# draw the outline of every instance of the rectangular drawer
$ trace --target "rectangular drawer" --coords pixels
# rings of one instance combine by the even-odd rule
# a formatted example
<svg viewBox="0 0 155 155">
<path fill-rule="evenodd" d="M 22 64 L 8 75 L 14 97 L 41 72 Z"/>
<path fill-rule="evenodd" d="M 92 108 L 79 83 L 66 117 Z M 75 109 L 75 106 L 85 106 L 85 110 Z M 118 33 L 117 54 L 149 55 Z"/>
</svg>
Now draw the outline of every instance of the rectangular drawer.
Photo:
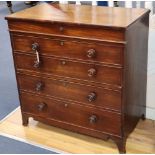
<svg viewBox="0 0 155 155">
<path fill-rule="evenodd" d="M 9 28 L 12 32 L 12 30 L 20 32 L 20 31 L 30 33 L 35 33 L 47 35 L 55 35 L 73 37 L 78 37 L 82 38 L 93 39 L 108 40 L 114 42 L 124 42 L 125 38 L 124 31 L 123 29 L 115 28 L 107 28 L 99 26 L 95 26 L 79 25 L 59 23 L 48 23 L 48 24 L 40 22 L 36 23 L 38 22 L 29 21 L 31 22 L 25 21 L 17 21 L 13 20 L 15 21 L 9 21 L 8 26 L 9 24 Z"/>
<path fill-rule="evenodd" d="M 102 132 L 110 133 L 111 134 L 120 135 L 121 131 L 121 115 L 114 112 L 111 112 L 103 110 L 97 108 L 93 108 L 71 103 L 53 99 L 45 98 L 38 96 L 31 95 L 29 94 L 21 93 L 21 100 L 22 108 L 23 112 L 30 113 L 40 116 L 44 118 L 52 119 L 68 123 L 68 124 L 72 124 L 76 126 L 90 129 Z"/>
<path fill-rule="evenodd" d="M 39 67 L 38 68 L 34 67 L 34 63 L 36 59 L 36 55 L 34 54 L 26 54 L 16 53 L 15 56 L 15 60 L 17 69 L 22 69 L 34 71 L 47 73 L 64 77 L 68 77 L 73 78 L 90 81 L 94 82 L 101 83 L 111 84 L 119 86 L 122 84 L 122 69 L 120 68 L 110 66 L 100 65 L 94 62 L 90 63 L 86 63 L 67 59 L 59 59 L 51 57 L 40 57 L 41 63 Z"/>
<path fill-rule="evenodd" d="M 19 88 L 22 90 L 30 91 L 34 93 L 38 93 L 42 95 L 47 95 L 59 98 L 61 98 L 74 101 L 74 102 L 78 102 L 79 104 L 83 104 L 110 109 L 118 111 L 121 111 L 121 92 L 107 89 L 100 87 L 90 86 L 77 83 L 75 83 L 63 80 L 58 80 L 50 78 L 51 79 L 40 76 L 31 76 L 19 73 L 17 77 L 18 78 Z"/>
<path fill-rule="evenodd" d="M 122 65 L 123 57 L 123 53 L 124 47 L 122 46 L 118 46 L 111 44 L 112 45 L 104 43 L 106 44 L 97 43 L 99 44 L 85 42 L 81 40 L 80 42 L 78 41 L 68 40 L 64 40 L 64 38 L 45 38 L 30 36 L 19 36 L 13 35 L 13 39 L 14 51 L 16 51 L 34 53 L 34 51 L 32 51 L 32 45 L 36 42 L 39 46 L 38 50 L 41 55 L 46 55 L 60 57 L 70 58 L 75 59 L 79 59 L 87 61 L 97 61 L 102 62 L 106 64 Z"/>
</svg>

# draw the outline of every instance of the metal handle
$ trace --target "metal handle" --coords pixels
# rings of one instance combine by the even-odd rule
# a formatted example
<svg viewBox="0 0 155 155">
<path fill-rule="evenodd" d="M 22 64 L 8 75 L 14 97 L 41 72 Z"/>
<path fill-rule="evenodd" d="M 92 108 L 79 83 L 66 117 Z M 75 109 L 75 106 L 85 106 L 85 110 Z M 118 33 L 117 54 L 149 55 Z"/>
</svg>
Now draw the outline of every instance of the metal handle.
<svg viewBox="0 0 155 155">
<path fill-rule="evenodd" d="M 34 61 L 34 66 L 33 64 L 34 68 L 39 68 L 40 66 L 40 61 Z"/>
<path fill-rule="evenodd" d="M 34 51 L 38 51 L 39 49 L 39 44 L 37 43 L 33 43 L 32 46 L 32 50 Z"/>
<path fill-rule="evenodd" d="M 39 53 L 39 44 L 37 43 L 33 43 L 32 46 L 32 50 L 35 52 L 36 56 L 36 61 L 34 63 L 34 67 L 37 68 L 40 66 L 40 62 Z"/>
<path fill-rule="evenodd" d="M 43 82 L 38 82 L 36 85 L 36 91 L 41 91 L 42 90 L 44 86 Z"/>
<path fill-rule="evenodd" d="M 97 71 L 95 70 L 97 69 L 92 68 L 88 70 L 88 76 L 91 77 L 95 76 Z"/>
<path fill-rule="evenodd" d="M 90 58 L 94 58 L 96 55 L 96 51 L 93 49 L 89 49 L 87 52 L 87 57 Z"/>
<path fill-rule="evenodd" d="M 96 100 L 97 96 L 95 92 L 91 92 L 87 97 L 88 101 L 91 102 Z"/>
<path fill-rule="evenodd" d="M 95 115 L 93 115 L 89 117 L 89 122 L 92 123 L 92 124 L 97 122 L 97 116 Z"/>
<path fill-rule="evenodd" d="M 37 105 L 38 111 L 43 111 L 46 106 L 47 106 L 46 103 L 41 103 Z"/>
</svg>

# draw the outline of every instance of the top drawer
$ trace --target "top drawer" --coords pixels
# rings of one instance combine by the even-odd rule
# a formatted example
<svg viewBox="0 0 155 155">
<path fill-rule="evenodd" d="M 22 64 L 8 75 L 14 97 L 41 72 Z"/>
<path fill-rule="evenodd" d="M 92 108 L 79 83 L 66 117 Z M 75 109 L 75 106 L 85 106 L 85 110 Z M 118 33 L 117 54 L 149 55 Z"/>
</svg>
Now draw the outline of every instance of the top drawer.
<svg viewBox="0 0 155 155">
<path fill-rule="evenodd" d="M 71 24 L 51 23 L 49 24 L 40 22 L 18 21 L 9 21 L 8 26 L 9 24 L 9 28 L 12 32 L 12 30 L 19 31 L 25 31 L 31 33 L 39 33 L 47 35 L 56 35 L 73 37 L 77 37 L 89 39 L 93 39 L 106 40 L 114 42 L 124 42 L 125 38 L 124 34 L 124 30 L 115 28 L 116 29 L 110 28 L 105 28 L 100 26 L 96 27 L 98 26 L 77 25 Z"/>
</svg>

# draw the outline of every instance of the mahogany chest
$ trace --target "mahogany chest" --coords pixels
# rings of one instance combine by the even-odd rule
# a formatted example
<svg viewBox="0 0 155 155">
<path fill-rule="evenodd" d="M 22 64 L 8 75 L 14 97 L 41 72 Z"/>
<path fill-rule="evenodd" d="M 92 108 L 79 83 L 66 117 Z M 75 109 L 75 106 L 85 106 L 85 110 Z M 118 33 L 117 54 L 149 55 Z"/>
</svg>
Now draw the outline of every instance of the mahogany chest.
<svg viewBox="0 0 155 155">
<path fill-rule="evenodd" d="M 146 89 L 147 61 L 148 28 L 149 18 L 149 10 L 143 9 L 112 8 L 108 7 L 90 6 L 81 6 L 70 4 L 47 4 L 45 3 L 13 14 L 6 17 L 10 33 L 15 67 L 22 113 L 23 125 L 27 125 L 29 116 L 34 118 L 34 119 L 57 127 L 103 139 L 108 139 L 110 138 L 116 142 L 120 153 L 125 153 L 125 145 L 128 135 L 132 132 L 140 118 L 145 118 Z"/>
</svg>

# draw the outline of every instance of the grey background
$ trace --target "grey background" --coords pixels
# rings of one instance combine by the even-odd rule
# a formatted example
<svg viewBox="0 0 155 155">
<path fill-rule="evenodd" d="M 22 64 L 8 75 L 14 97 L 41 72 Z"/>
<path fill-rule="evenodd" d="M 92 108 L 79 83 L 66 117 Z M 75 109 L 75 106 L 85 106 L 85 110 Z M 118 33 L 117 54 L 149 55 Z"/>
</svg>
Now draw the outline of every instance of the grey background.
<svg viewBox="0 0 155 155">
<path fill-rule="evenodd" d="M 0 135 L 0 154 L 56 154 L 56 153 L 42 148 L 29 144 L 22 142 L 6 137 Z"/>
</svg>

